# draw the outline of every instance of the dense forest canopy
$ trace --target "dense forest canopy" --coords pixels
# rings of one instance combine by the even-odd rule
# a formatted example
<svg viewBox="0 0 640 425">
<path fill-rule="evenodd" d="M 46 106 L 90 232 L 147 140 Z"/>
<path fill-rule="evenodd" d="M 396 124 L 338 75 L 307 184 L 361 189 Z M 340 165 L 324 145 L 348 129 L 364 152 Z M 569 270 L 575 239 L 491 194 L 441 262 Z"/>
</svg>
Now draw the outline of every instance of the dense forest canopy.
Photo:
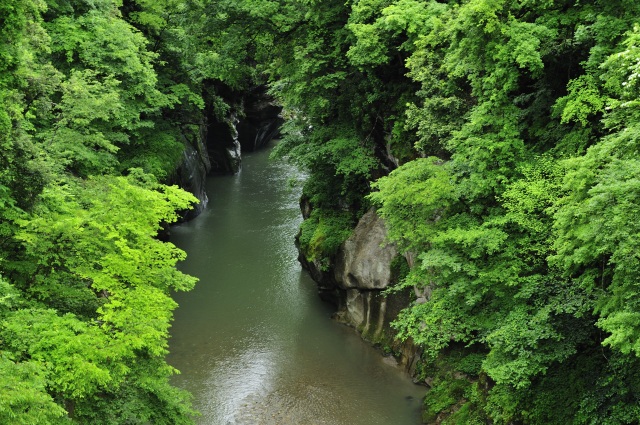
<svg viewBox="0 0 640 425">
<path fill-rule="evenodd" d="M 426 288 L 430 300 L 407 308 L 395 323 L 401 338 L 409 337 L 425 349 L 424 374 L 433 378 L 425 403 L 427 420 L 448 423 L 635 424 L 640 416 L 638 389 L 640 325 L 637 301 L 639 276 L 638 237 L 639 187 L 637 115 L 640 5 L 636 2 L 362 0 L 349 2 L 306 2 L 306 18 L 292 39 L 293 66 L 274 65 L 273 90 L 293 113 L 289 135 L 277 149 L 311 171 L 304 193 L 314 210 L 303 225 L 300 241 L 310 260 L 329 260 L 350 226 L 372 204 L 388 224 L 391 241 L 416 261 L 400 286 Z"/>
<path fill-rule="evenodd" d="M 425 402 L 427 420 L 455 424 L 636 424 L 640 417 L 640 161 L 640 2 L 628 0 L 322 0 L 3 0 L 0 11 L 0 423 L 181 424 L 194 420 L 187 394 L 167 383 L 174 370 L 166 364 L 167 334 L 175 304 L 169 291 L 190 289 L 196 280 L 174 269 L 185 253 L 157 238 L 158 231 L 196 201 L 192 196 L 170 184 L 184 149 L 197 136 L 207 116 L 223 118 L 230 106 L 222 92 L 239 92 L 263 83 L 285 108 L 284 138 L 273 154 L 293 161 L 309 172 L 303 195 L 311 210 L 299 234 L 301 247 L 308 259 L 328 268 L 332 257 L 363 213 L 374 206 L 388 224 L 390 240 L 416 260 L 399 286 L 428 288 L 429 301 L 408 307 L 396 322 L 399 338 L 411 338 L 424 349 L 424 374 L 434 378 Z"/>
</svg>

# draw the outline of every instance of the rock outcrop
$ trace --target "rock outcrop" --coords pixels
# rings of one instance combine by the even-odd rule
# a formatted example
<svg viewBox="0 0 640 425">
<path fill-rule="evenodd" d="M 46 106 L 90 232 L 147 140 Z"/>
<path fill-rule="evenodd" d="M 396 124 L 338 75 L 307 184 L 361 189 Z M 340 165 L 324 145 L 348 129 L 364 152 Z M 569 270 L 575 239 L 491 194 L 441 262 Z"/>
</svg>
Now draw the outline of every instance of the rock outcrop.
<svg viewBox="0 0 640 425">
<path fill-rule="evenodd" d="M 399 255 L 394 245 L 387 242 L 386 238 L 387 232 L 384 221 L 371 209 L 360 220 L 352 235 L 342 244 L 333 263 L 328 270 L 322 270 L 317 264 L 307 261 L 302 254 L 299 258 L 318 284 L 321 297 L 337 305 L 337 310 L 334 317 L 339 321 L 355 328 L 364 339 L 394 354 L 397 361 L 415 378 L 417 362 L 420 358 L 421 352 L 411 341 L 401 342 L 395 339 L 396 332 L 390 325 L 402 309 L 410 305 L 416 296 L 412 290 L 387 294 L 382 292 L 398 280 L 394 272 L 394 262 L 408 260 Z"/>
<path fill-rule="evenodd" d="M 239 172 L 241 167 L 241 151 L 249 152 L 265 147 L 278 133 L 283 120 L 280 116 L 282 108 L 274 103 L 273 98 L 267 94 L 265 87 L 259 86 L 240 94 L 226 93 L 227 101 L 232 107 L 224 118 L 217 118 L 210 114 L 209 119 L 210 123 L 207 139 L 207 147 L 211 165 L 211 173 L 218 174 L 233 174 Z"/>
<path fill-rule="evenodd" d="M 168 182 L 179 186 L 195 195 L 201 201 L 194 209 L 184 212 L 182 219 L 188 220 L 200 214 L 207 204 L 208 200 L 205 188 L 206 177 L 210 174 L 235 174 L 241 170 L 241 151 L 251 151 L 262 148 L 278 135 L 283 120 L 280 116 L 281 109 L 267 93 L 265 87 L 257 87 L 241 95 L 236 95 L 227 89 L 222 91 L 221 96 L 225 98 L 240 99 L 235 102 L 228 101 L 232 106 L 224 118 L 216 118 L 213 113 L 214 107 L 210 105 L 200 125 L 198 134 L 184 134 L 184 146 L 183 159 Z"/>
<path fill-rule="evenodd" d="M 373 210 L 369 210 L 360 220 L 351 237 L 346 240 L 341 247 L 336 260 L 335 275 L 336 281 L 345 289 L 376 290 L 385 290 L 391 282 L 391 262 L 398 254 L 394 245 L 387 243 L 386 239 L 387 231 L 383 221 Z"/>
<path fill-rule="evenodd" d="M 239 140 L 239 134 L 236 127 L 239 121 L 235 112 L 231 112 L 221 121 L 214 118 L 208 129 L 206 145 L 211 164 L 211 173 L 216 174 L 234 174 L 240 171 L 241 165 L 241 146 Z"/>
<path fill-rule="evenodd" d="M 281 106 L 275 104 L 272 97 L 268 95 L 264 86 L 258 86 L 252 90 L 248 91 L 243 98 L 243 115 L 240 119 L 236 127 L 239 135 L 238 139 L 243 151 L 250 152 L 261 148 L 268 144 L 268 142 L 279 135 L 281 125 L 285 121 L 279 116 L 282 110 Z"/>
<path fill-rule="evenodd" d="M 187 191 L 193 194 L 200 202 L 192 210 L 186 211 L 183 215 L 183 219 L 187 220 L 195 217 L 201 213 L 208 203 L 208 199 L 205 187 L 206 178 L 211 168 L 207 149 L 205 145 L 206 135 L 206 125 L 200 125 L 200 131 L 190 137 L 185 134 L 184 141 L 184 148 L 182 161 L 175 171 L 175 175 L 171 178 L 169 183 L 176 184 Z"/>
</svg>

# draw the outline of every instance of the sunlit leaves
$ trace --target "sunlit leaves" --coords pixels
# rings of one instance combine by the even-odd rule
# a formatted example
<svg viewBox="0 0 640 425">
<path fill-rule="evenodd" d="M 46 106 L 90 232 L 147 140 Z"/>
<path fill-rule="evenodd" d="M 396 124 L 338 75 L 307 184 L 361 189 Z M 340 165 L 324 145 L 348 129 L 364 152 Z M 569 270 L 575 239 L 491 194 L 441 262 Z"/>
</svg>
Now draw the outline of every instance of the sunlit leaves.
<svg viewBox="0 0 640 425">
<path fill-rule="evenodd" d="M 166 179 L 176 166 L 182 151 L 184 134 L 197 128 L 204 102 L 200 94 L 202 80 L 192 81 L 179 63 L 159 60 L 159 52 L 183 50 L 193 55 L 187 44 L 166 42 L 177 33 L 187 34 L 184 2 L 175 2 L 100 0 L 4 1 L 0 6 L 0 269 L 11 282 L 0 281 L 0 422 L 9 424 L 118 423 L 190 424 L 192 412 L 185 393 L 170 386 L 168 379 L 175 371 L 165 363 L 169 325 L 176 305 L 169 295 L 171 290 L 188 290 L 196 280 L 179 272 L 175 266 L 186 254 L 156 238 L 161 227 L 178 219 L 176 211 L 189 208 L 194 198 L 175 187 L 158 184 L 156 178 Z M 130 168 L 137 165 L 157 177 Z M 185 105 L 179 112 L 169 112 L 175 105 Z"/>
<path fill-rule="evenodd" d="M 19 285 L 28 299 L 58 309 L 26 308 L 8 312 L 0 330 L 0 343 L 17 355 L 41 362 L 48 389 L 70 403 L 80 403 L 103 392 L 115 396 L 123 387 L 142 385 L 135 381 L 130 384 L 126 381 L 139 357 L 162 359 L 166 355 L 168 330 L 176 303 L 170 297 L 169 290 L 188 290 L 196 280 L 176 270 L 175 264 L 186 255 L 174 246 L 156 239 L 161 223 L 176 221 L 176 210 L 187 208 L 195 201 L 193 197 L 177 188 L 158 184 L 153 177 L 133 169 L 128 177 L 95 177 L 84 181 L 72 179 L 47 187 L 42 194 L 37 208 L 29 219 L 18 220 L 22 227 L 16 238 L 24 243 L 26 257 L 36 274 Z M 12 301 L 12 292 L 6 292 L 0 299 L 0 312 L 17 307 Z M 165 388 L 170 370 L 157 376 L 159 388 Z M 142 403 L 137 408 L 140 414 L 153 407 Z M 176 423 L 186 420 L 177 415 Z M 165 414 L 158 411 L 158 421 Z M 140 375 L 137 380 L 151 379 Z M 140 398 L 146 397 L 141 389 Z"/>
<path fill-rule="evenodd" d="M 108 349 L 107 337 L 97 326 L 81 321 L 71 314 L 60 316 L 53 310 L 22 309 L 12 314 L 2 328 L 2 337 L 6 339 L 9 350 L 25 355 L 34 360 L 41 362 L 45 368 L 48 384 L 56 393 L 60 393 L 71 399 L 85 397 L 111 385 L 113 377 L 108 368 L 108 359 L 115 354 Z"/>
<path fill-rule="evenodd" d="M 561 111 L 561 122 L 566 123 L 572 121 L 576 121 L 580 123 L 585 127 L 588 123 L 588 117 L 604 110 L 606 100 L 600 93 L 592 77 L 588 75 L 584 75 L 568 83 L 568 87 L 569 95 L 559 99 L 556 107 Z"/>
<path fill-rule="evenodd" d="M 126 350 L 132 353 L 140 350 L 154 356 L 163 356 L 167 354 L 167 341 L 169 324 L 172 317 L 172 311 L 177 305 L 167 294 L 166 292 L 154 287 L 141 285 L 133 288 L 124 288 L 109 295 L 109 301 L 99 309 L 99 316 L 105 330 L 113 335 L 115 342 L 121 350 Z"/>
<path fill-rule="evenodd" d="M 161 222 L 171 222 L 177 219 L 176 210 L 186 208 L 194 201 L 192 196 L 174 187 L 164 186 L 148 181 L 149 177 L 136 172 L 127 177 L 109 177 L 95 178 L 85 182 L 70 182 L 66 185 L 53 186 L 44 191 L 42 204 L 33 219 L 24 222 L 20 238 L 26 242 L 28 251 L 38 263 L 45 267 L 58 266 L 54 274 L 66 271 L 87 282 L 96 292 L 105 291 L 112 293 L 128 286 L 152 285 L 164 291 L 170 289 L 189 289 L 194 280 L 174 270 L 175 263 L 184 257 L 184 253 L 172 245 L 155 239 Z M 58 249 L 53 251 L 49 248 L 57 244 Z M 135 205 L 145 205 L 145 208 L 134 208 Z"/>
<path fill-rule="evenodd" d="M 65 410 L 57 404 L 47 391 L 47 382 L 43 363 L 35 361 L 16 362 L 4 353 L 0 353 L 0 390 L 2 394 L 0 398 L 0 419 L 2 423 L 19 425 L 44 424 L 61 424 L 65 422 L 63 418 L 66 414 Z"/>
<path fill-rule="evenodd" d="M 368 196 L 375 202 L 381 205 L 378 211 L 389 225 L 389 237 L 393 240 L 399 242 L 404 249 L 419 252 L 428 247 L 437 230 L 437 221 L 441 219 L 457 198 L 449 168 L 441 163 L 437 158 L 426 158 L 412 161 L 393 171 L 390 176 L 376 181 L 374 188 L 379 189 Z"/>
</svg>

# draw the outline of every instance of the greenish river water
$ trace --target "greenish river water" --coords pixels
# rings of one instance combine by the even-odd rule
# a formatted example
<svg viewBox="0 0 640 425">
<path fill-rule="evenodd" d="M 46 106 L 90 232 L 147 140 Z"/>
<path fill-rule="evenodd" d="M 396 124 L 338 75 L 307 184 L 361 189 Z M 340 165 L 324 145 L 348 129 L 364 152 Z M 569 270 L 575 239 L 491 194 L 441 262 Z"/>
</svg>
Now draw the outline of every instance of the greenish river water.
<svg viewBox="0 0 640 425">
<path fill-rule="evenodd" d="M 329 319 L 332 309 L 319 300 L 314 283 L 298 264 L 293 240 L 301 219 L 298 204 L 299 192 L 290 188 L 289 179 L 296 176 L 296 171 L 287 165 L 268 160 L 268 150 L 244 155 L 242 172 L 236 176 L 211 177 L 207 184 L 209 206 L 198 218 L 173 228 L 171 241 L 188 252 L 188 258 L 180 267 L 183 271 L 198 277 L 200 281 L 192 292 L 175 295 L 179 305 L 171 332 L 169 363 L 181 371 L 173 383 L 194 393 L 194 405 L 202 414 L 198 423 L 214 425 L 419 425 L 419 409 L 425 388 L 412 384 L 406 375 L 359 338 L 352 330 Z"/>
</svg>

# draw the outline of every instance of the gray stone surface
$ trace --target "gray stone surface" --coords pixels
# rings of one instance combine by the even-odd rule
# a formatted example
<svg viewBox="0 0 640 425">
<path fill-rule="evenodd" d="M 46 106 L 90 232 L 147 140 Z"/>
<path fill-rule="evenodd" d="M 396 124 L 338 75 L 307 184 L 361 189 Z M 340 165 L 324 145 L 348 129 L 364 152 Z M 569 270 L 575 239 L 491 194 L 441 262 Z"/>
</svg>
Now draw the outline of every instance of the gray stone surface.
<svg viewBox="0 0 640 425">
<path fill-rule="evenodd" d="M 337 257 L 335 271 L 335 279 L 343 289 L 356 288 L 366 290 L 383 290 L 389 286 L 391 278 L 390 264 L 397 253 L 396 247 L 386 241 L 387 232 L 383 221 L 374 210 L 370 210 L 362 217 L 352 235 L 344 243 Z"/>
<path fill-rule="evenodd" d="M 416 367 L 420 357 L 420 350 L 410 341 L 401 342 L 394 339 L 395 332 L 390 325 L 402 309 L 408 307 L 412 301 L 413 295 L 425 297 L 426 294 L 411 294 L 410 290 L 386 295 L 381 292 L 396 282 L 392 281 L 391 263 L 398 254 L 397 248 L 386 240 L 387 232 L 384 222 L 373 209 L 362 217 L 352 235 L 341 247 L 336 257 L 332 279 L 338 287 L 339 298 L 338 307 L 335 317 L 343 323 L 355 327 L 364 339 L 390 349 L 395 353 L 397 361 L 411 376 L 415 376 Z M 413 258 L 407 258 L 407 261 L 412 262 Z"/>
</svg>

